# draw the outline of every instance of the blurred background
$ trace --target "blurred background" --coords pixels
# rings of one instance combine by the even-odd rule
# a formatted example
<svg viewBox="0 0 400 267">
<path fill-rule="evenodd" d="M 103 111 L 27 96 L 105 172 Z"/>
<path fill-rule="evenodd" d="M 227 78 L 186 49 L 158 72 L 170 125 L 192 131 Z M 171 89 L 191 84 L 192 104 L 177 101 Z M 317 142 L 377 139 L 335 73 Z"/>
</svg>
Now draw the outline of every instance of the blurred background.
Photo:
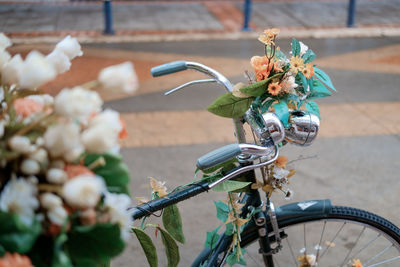
<svg viewBox="0 0 400 267">
<path fill-rule="evenodd" d="M 277 27 L 281 29 L 277 43 L 287 55 L 290 49 L 290 38 L 295 37 L 310 47 L 317 55 L 316 64 L 330 75 L 338 92 L 329 98 L 319 101 L 322 118 L 320 136 L 312 146 L 303 148 L 290 145 L 283 148 L 281 153 L 289 157 L 290 165 L 298 171 L 290 186 L 294 193 L 293 201 L 330 198 L 334 204 L 358 207 L 377 213 L 400 225 L 400 210 L 398 206 L 400 191 L 400 0 L 268 0 L 264 1 L 234 0 L 217 1 L 196 0 L 130 1 L 0 0 L 0 31 L 12 38 L 14 45 L 9 52 L 25 54 L 34 48 L 48 54 L 58 41 L 67 35 L 78 37 L 85 55 L 74 60 L 71 70 L 45 86 L 44 91 L 55 94 L 65 87 L 70 87 L 95 79 L 99 70 L 107 66 L 127 61 L 134 62 L 141 86 L 134 95 L 106 92 L 100 92 L 105 102 L 105 107 L 116 109 L 127 123 L 129 136 L 124 142 L 121 151 L 133 175 L 131 184 L 133 204 L 137 204 L 135 197 L 150 195 L 149 176 L 165 181 L 169 190 L 192 181 L 197 158 L 213 149 L 234 142 L 232 121 L 209 114 L 205 109 L 215 98 L 224 93 L 223 88 L 216 85 L 192 86 L 169 96 L 164 96 L 163 92 L 191 80 L 201 78 L 200 74 L 188 71 L 154 79 L 149 73 L 150 67 L 176 60 L 196 61 L 216 69 L 234 82 L 245 81 L 244 70 L 250 70 L 249 58 L 263 54 L 263 46 L 256 38 L 264 28 Z M 206 233 L 219 226 L 213 201 L 226 198 L 224 194 L 209 192 L 180 204 L 187 243 L 181 247 L 181 266 L 188 266 L 203 247 Z M 136 240 L 132 238 L 124 254 L 113 261 L 111 266 L 147 266 L 143 253 Z M 287 203 L 278 192 L 274 198 L 278 204 Z M 160 266 L 167 266 L 160 249 Z"/>
</svg>

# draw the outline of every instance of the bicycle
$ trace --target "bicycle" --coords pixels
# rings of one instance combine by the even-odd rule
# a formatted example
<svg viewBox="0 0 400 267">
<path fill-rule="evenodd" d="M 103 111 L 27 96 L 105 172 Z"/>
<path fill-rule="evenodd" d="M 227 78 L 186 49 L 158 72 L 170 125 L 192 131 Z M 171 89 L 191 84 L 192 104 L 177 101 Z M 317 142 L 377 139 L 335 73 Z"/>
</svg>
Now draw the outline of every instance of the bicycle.
<svg viewBox="0 0 400 267">
<path fill-rule="evenodd" d="M 240 247 L 246 249 L 246 255 L 250 256 L 251 266 L 317 266 L 349 266 L 391 266 L 400 260 L 400 229 L 387 220 L 364 210 L 333 205 L 329 199 L 303 201 L 275 207 L 268 194 L 263 202 L 258 189 L 250 188 L 248 192 L 242 193 L 239 202 L 243 205 L 241 217 L 245 218 L 251 213 L 251 220 L 245 224 L 241 233 Z M 285 129 L 280 120 L 270 111 L 261 112 L 252 106 L 242 117 L 233 119 L 237 144 L 228 145 L 215 150 L 199 158 L 197 162 L 198 169 L 205 170 L 218 166 L 234 158 L 238 159 L 239 165 L 226 171 L 223 176 L 213 181 L 202 180 L 185 186 L 165 196 L 135 207 L 132 212 L 134 220 L 150 215 L 167 207 L 207 191 L 224 182 L 239 176 L 245 177 L 246 181 L 256 183 L 256 170 L 261 169 L 275 162 L 279 154 L 279 144 L 283 141 L 309 146 L 318 135 L 319 121 L 315 115 L 306 112 L 296 111 L 291 113 L 291 129 Z M 204 65 L 194 62 L 176 61 L 152 68 L 151 74 L 156 77 L 190 69 L 195 70 L 207 75 L 209 79 L 191 81 L 167 92 L 169 94 L 192 84 L 216 82 L 224 87 L 230 93 L 233 87 L 229 80 L 218 72 Z M 221 234 L 213 246 L 202 251 L 194 261 L 192 266 L 224 266 L 231 251 L 232 235 Z M 248 144 L 245 138 L 243 123 L 248 124 L 257 138 L 257 144 Z M 356 265 L 355 259 L 362 259 L 363 265 Z M 313 258 L 309 259 L 310 251 L 314 251 Z"/>
</svg>

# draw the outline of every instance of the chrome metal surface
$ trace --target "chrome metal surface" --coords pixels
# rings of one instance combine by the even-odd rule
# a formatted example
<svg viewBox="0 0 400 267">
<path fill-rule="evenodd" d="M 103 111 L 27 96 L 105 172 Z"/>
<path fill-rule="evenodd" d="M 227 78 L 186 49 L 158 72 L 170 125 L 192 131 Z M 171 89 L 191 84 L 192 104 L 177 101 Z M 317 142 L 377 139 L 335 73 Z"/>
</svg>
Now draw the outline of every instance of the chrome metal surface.
<svg viewBox="0 0 400 267">
<path fill-rule="evenodd" d="M 216 81 L 224 86 L 228 92 L 232 92 L 233 86 L 227 78 L 215 70 L 209 67 L 199 63 L 195 62 L 187 61 L 186 64 L 187 68 L 190 69 L 196 70 L 205 74 L 210 77 L 214 78 Z"/>
<path fill-rule="evenodd" d="M 170 90 L 164 93 L 164 95 L 168 95 L 177 91 L 185 87 L 195 84 L 205 83 L 218 82 L 214 79 L 204 79 L 202 80 L 196 80 L 188 82 Z"/>
<path fill-rule="evenodd" d="M 279 228 L 276 214 L 274 205 L 270 200 L 269 204 L 268 215 L 269 213 L 270 221 L 273 229 L 274 235 L 275 233 L 275 238 L 277 245 L 273 250 L 274 250 L 276 254 L 281 249 L 281 245 L 280 230 Z"/>
<path fill-rule="evenodd" d="M 315 115 L 307 111 L 303 111 L 297 110 L 299 111 L 294 111 L 290 112 L 289 120 L 290 128 L 285 130 L 286 138 L 287 141 L 298 145 L 304 146 L 308 146 L 314 141 L 318 134 L 320 123 L 319 118 Z"/>
<path fill-rule="evenodd" d="M 259 156 L 266 156 L 270 154 L 273 150 L 273 147 L 264 147 L 256 145 L 250 144 L 239 144 L 239 146 L 243 154 L 247 154 Z"/>
<path fill-rule="evenodd" d="M 274 144 L 278 144 L 285 139 L 285 128 L 280 120 L 275 114 L 271 112 L 267 112 L 260 115 L 254 110 L 250 109 L 246 113 L 244 117 L 246 121 L 254 131 L 257 137 L 261 140 L 265 140 L 271 138 Z"/>
</svg>

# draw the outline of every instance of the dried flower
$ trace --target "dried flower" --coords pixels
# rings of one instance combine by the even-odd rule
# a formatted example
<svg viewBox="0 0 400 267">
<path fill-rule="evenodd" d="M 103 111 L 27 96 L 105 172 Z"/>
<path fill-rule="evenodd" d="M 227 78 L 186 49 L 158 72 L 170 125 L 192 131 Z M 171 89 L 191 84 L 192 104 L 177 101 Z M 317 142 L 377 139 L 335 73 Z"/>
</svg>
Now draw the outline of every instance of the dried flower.
<svg viewBox="0 0 400 267">
<path fill-rule="evenodd" d="M 263 32 L 264 33 L 259 36 L 258 40 L 266 45 L 270 45 L 274 44 L 275 39 L 277 35 L 280 31 L 280 30 L 276 28 L 271 28 L 273 29 L 268 29 Z"/>
<path fill-rule="evenodd" d="M 43 109 L 43 105 L 30 98 L 17 98 L 13 103 L 15 110 L 17 114 L 18 115 L 24 118 L 31 116 L 33 114 L 41 112 Z"/>
<path fill-rule="evenodd" d="M 165 186 L 165 182 L 161 182 L 151 177 L 150 178 L 150 184 L 153 191 L 152 192 L 153 194 L 157 194 L 157 196 L 161 198 L 162 197 L 166 195 L 167 195 L 167 188 Z"/>
<path fill-rule="evenodd" d="M 295 77 L 293 76 L 287 76 L 281 81 L 280 86 L 281 84 L 281 90 L 285 93 L 293 93 L 294 89 L 299 86 L 295 83 Z"/>
<path fill-rule="evenodd" d="M 311 255 L 303 255 L 298 257 L 297 259 L 300 263 L 300 267 L 311 267 L 316 266 L 316 256 L 313 254 L 309 254 Z"/>
<path fill-rule="evenodd" d="M 240 82 L 236 84 L 235 84 L 233 88 L 232 93 L 235 97 L 242 98 L 247 98 L 250 97 L 239 90 L 247 85 L 243 84 L 245 83 Z"/>
<path fill-rule="evenodd" d="M 31 260 L 26 256 L 25 255 L 21 255 L 17 253 L 14 253 L 12 254 L 8 252 L 6 252 L 0 260 L 0 266 L 3 267 L 33 267 Z"/>
<path fill-rule="evenodd" d="M 133 93 L 138 87 L 138 79 L 132 63 L 130 62 L 126 62 L 124 63 L 108 67 L 100 71 L 98 78 L 98 80 L 104 89 L 117 92 L 120 91 L 127 93 Z"/>
<path fill-rule="evenodd" d="M 361 261 L 358 259 L 353 259 L 352 266 L 353 267 L 362 267 L 363 266 Z"/>
<path fill-rule="evenodd" d="M 277 167 L 281 168 L 285 168 L 288 161 L 288 157 L 284 156 L 279 156 L 274 163 Z"/>
</svg>

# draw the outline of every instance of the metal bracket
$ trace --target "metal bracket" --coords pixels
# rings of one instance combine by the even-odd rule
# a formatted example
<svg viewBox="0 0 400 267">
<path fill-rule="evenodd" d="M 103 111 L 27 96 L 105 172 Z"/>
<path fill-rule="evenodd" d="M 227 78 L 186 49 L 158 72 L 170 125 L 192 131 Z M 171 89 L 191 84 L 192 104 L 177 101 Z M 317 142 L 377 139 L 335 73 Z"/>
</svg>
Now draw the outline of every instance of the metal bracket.
<svg viewBox="0 0 400 267">
<path fill-rule="evenodd" d="M 276 243 L 277 241 L 277 245 L 274 249 L 273 247 L 271 252 L 274 254 L 277 253 L 282 249 L 281 240 L 282 240 L 280 236 L 280 230 L 278 225 L 277 218 L 275 210 L 274 205 L 271 201 L 268 201 L 268 213 L 275 237 Z"/>
</svg>

